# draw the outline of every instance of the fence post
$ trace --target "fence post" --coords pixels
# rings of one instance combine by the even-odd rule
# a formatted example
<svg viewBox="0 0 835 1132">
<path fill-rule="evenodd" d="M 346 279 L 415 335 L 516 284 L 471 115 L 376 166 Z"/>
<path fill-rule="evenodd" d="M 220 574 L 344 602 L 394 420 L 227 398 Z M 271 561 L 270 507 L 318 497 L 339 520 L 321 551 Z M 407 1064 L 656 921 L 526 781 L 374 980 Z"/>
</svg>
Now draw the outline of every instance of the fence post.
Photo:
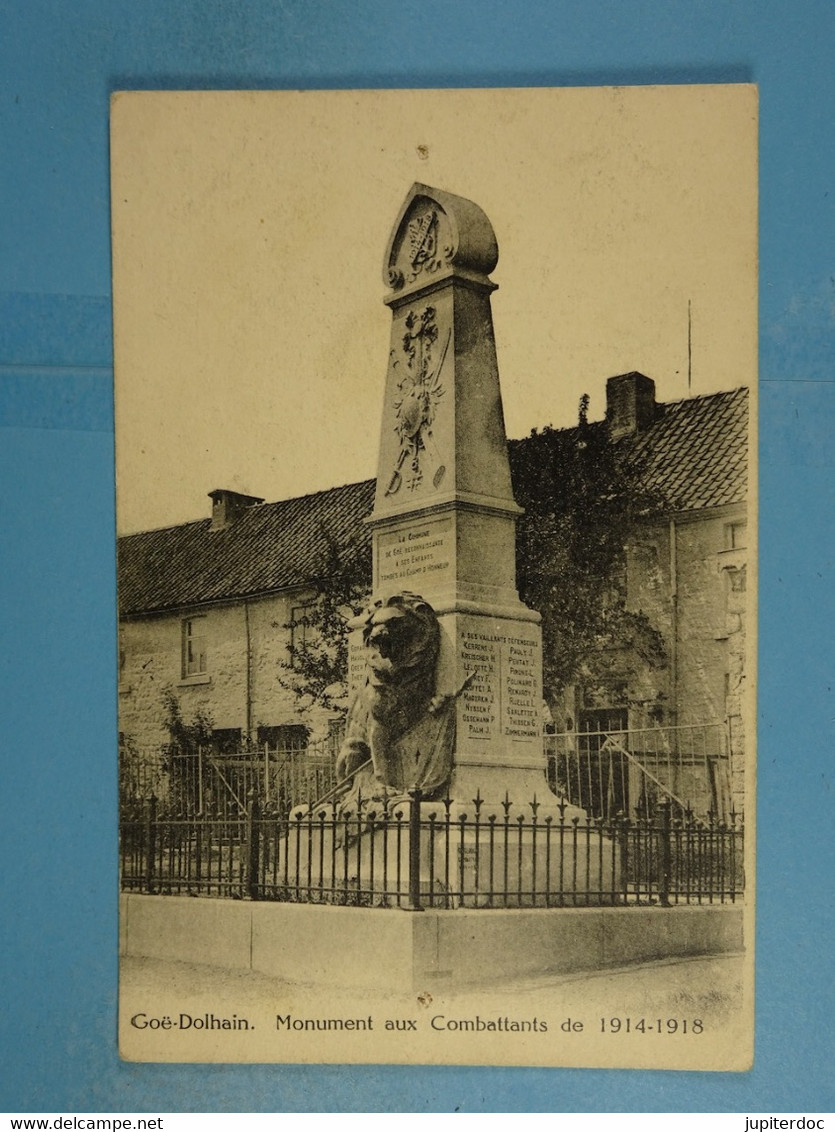
<svg viewBox="0 0 835 1132">
<path fill-rule="evenodd" d="M 155 868 L 157 805 L 158 799 L 153 791 L 149 800 L 147 826 L 147 847 L 145 888 L 148 893 L 153 892 L 153 887 Z"/>
<path fill-rule="evenodd" d="M 245 829 L 247 852 L 247 864 L 245 881 L 246 895 L 253 900 L 258 899 L 260 847 L 259 829 L 260 809 L 258 791 L 252 787 L 248 794 Z"/>
<path fill-rule="evenodd" d="M 615 840 L 618 848 L 617 865 L 619 876 L 613 876 L 613 885 L 619 882 L 619 894 L 623 900 L 623 904 L 627 903 L 627 899 L 630 871 L 632 867 L 632 862 L 630 858 L 630 819 L 628 813 L 619 811 L 615 819 L 615 829 L 616 833 Z"/>
<path fill-rule="evenodd" d="M 408 908 L 412 911 L 422 911 L 420 884 L 420 845 L 421 807 L 422 791 L 416 787 L 408 793 L 410 798 L 409 821 L 409 895 Z"/>
<path fill-rule="evenodd" d="M 669 798 L 663 798 L 658 804 L 660 844 L 659 843 L 660 860 L 659 902 L 662 907 L 670 907 L 670 893 L 672 864 L 671 841 L 671 803 Z"/>
</svg>

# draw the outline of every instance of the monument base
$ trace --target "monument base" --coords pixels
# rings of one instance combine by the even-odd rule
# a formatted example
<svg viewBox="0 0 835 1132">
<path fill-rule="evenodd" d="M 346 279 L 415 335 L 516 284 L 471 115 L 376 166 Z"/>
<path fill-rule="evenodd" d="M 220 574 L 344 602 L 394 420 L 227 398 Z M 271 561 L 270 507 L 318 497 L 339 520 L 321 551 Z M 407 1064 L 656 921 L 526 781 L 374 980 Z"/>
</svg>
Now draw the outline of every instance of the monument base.
<svg viewBox="0 0 835 1132">
<path fill-rule="evenodd" d="M 620 846 L 586 818 L 584 812 L 555 798 L 523 806 L 485 801 L 477 793 L 469 804 L 449 798 L 419 803 L 404 799 L 364 801 L 358 811 L 297 811 L 290 832 L 283 841 L 276 874 L 278 898 L 366 907 L 436 908 L 516 908 L 614 905 L 622 902 Z"/>
<path fill-rule="evenodd" d="M 586 820 L 585 811 L 568 803 L 552 792 L 546 778 L 544 767 L 504 765 L 491 763 L 456 761 L 447 791 L 458 807 L 471 808 L 478 797 L 483 806 L 491 806 L 491 811 L 510 803 L 512 815 L 517 816 L 521 813 L 530 819 L 532 802 L 555 813 L 564 804 L 567 822 L 577 817 L 582 821 Z"/>
</svg>

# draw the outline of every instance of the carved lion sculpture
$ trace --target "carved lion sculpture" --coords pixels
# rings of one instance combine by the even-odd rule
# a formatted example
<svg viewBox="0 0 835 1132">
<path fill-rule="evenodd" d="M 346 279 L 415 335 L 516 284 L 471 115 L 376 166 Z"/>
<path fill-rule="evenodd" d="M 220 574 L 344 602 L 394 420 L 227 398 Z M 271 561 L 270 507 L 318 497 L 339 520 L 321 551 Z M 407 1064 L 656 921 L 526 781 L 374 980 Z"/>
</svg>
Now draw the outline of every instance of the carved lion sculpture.
<svg viewBox="0 0 835 1132">
<path fill-rule="evenodd" d="M 353 774 L 364 763 L 371 759 L 372 774 L 365 776 L 374 793 L 382 790 L 400 793 L 417 786 L 427 795 L 447 784 L 451 769 L 454 728 L 453 696 L 437 696 L 435 690 L 436 669 L 440 646 L 440 628 L 433 608 L 419 596 L 405 591 L 373 604 L 350 627 L 362 629 L 367 661 L 367 679 L 350 709 L 344 741 L 336 765 L 340 779 Z"/>
</svg>

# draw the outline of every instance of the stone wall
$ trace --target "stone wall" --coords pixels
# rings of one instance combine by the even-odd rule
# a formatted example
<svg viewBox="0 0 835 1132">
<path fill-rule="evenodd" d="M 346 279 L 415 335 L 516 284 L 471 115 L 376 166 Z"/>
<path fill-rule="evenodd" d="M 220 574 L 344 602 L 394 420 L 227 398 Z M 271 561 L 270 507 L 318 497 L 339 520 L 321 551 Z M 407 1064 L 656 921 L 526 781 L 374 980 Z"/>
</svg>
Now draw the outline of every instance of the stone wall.
<svg viewBox="0 0 835 1132">
<path fill-rule="evenodd" d="M 120 954 L 128 957 L 197 962 L 228 970 L 253 970 L 291 982 L 375 991 L 422 991 L 499 982 L 684 957 L 739 952 L 744 944 L 743 905 L 648 907 L 425 911 L 417 915 L 392 909 L 358 908 L 123 894 L 120 899 Z M 374 962 L 357 962 L 356 955 L 372 955 Z"/>
<path fill-rule="evenodd" d="M 613 650 L 604 658 L 607 677 L 568 688 L 560 708 L 553 713 L 556 730 L 685 727 L 668 749 L 660 740 L 661 751 L 678 749 L 681 757 L 671 789 L 706 809 L 713 795 L 703 755 L 709 758 L 721 751 L 727 731 L 732 765 L 716 768 L 716 773 L 732 772 L 732 779 L 715 784 L 726 804 L 743 811 L 747 703 L 746 664 L 749 653 L 748 639 L 745 510 L 741 505 L 646 526 L 626 549 L 626 600 L 630 609 L 644 613 L 664 641 L 665 663 L 653 666 L 628 648 Z M 634 752 L 641 758 L 641 741 L 636 738 Z M 644 732 L 648 751 L 653 741 Z"/>
<path fill-rule="evenodd" d="M 674 531 L 669 525 L 656 527 L 629 552 L 629 605 L 646 613 L 664 637 L 669 662 L 664 670 L 646 673 L 643 688 L 637 680 L 629 690 L 634 702 L 649 701 L 656 691 L 664 695 L 659 720 L 664 725 L 688 727 L 717 723 L 727 725 L 733 773 L 732 791 L 735 808 L 744 809 L 746 621 L 746 552 L 743 535 L 736 535 L 743 545 L 733 546 L 730 528 L 745 522 L 745 509 L 737 508 L 675 522 Z M 689 788 L 684 768 L 680 788 L 686 794 Z M 675 600 L 671 572 L 674 560 L 676 581 Z M 675 537 L 675 554 L 671 556 L 670 537 Z"/>
<path fill-rule="evenodd" d="M 668 659 L 666 667 L 644 675 L 646 700 L 656 690 L 664 695 L 664 724 L 695 725 L 719 721 L 741 714 L 740 697 L 745 658 L 745 548 L 728 546 L 728 526 L 745 520 L 743 508 L 677 521 L 673 532 L 669 524 L 653 526 L 628 549 L 628 606 L 645 613 L 664 638 Z M 640 686 L 630 689 L 636 701 L 642 699 Z M 675 553 L 671 555 L 671 533 L 675 538 Z M 675 596 L 672 575 L 673 559 L 675 563 Z"/>
<path fill-rule="evenodd" d="M 254 738 L 259 725 L 272 726 L 305 722 L 322 732 L 326 730 L 327 716 L 301 719 L 291 692 L 281 685 L 282 665 L 287 662 L 292 610 L 302 602 L 303 594 L 284 594 L 255 600 L 121 622 L 120 632 L 119 729 L 140 748 L 154 747 L 169 740 L 164 727 L 163 692 L 168 686 L 178 699 L 184 721 L 189 724 L 200 709 L 209 713 L 216 729 L 239 729 L 246 735 L 248 719 Z M 199 616 L 205 643 L 206 673 L 189 677 L 183 676 L 183 620 Z M 247 662 L 247 633 L 249 637 L 249 666 Z"/>
</svg>

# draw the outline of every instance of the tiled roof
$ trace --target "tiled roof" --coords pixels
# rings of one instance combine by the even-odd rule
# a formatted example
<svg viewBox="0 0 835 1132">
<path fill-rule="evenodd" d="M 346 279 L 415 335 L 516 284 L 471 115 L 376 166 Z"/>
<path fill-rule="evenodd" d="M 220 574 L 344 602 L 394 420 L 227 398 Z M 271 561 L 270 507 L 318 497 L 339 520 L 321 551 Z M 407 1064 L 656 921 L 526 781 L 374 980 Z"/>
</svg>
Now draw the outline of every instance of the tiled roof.
<svg viewBox="0 0 835 1132">
<path fill-rule="evenodd" d="M 362 554 L 370 545 L 370 534 L 362 520 L 372 511 L 375 483 L 374 479 L 279 502 L 248 506 L 230 526 L 212 531 L 210 519 L 123 536 L 118 541 L 118 584 L 120 615 L 125 616 L 237 598 L 305 585 L 326 569 L 333 546 Z"/>
<path fill-rule="evenodd" d="M 629 445 L 629 458 L 638 460 L 646 490 L 662 495 L 668 510 L 683 511 L 745 502 L 747 495 L 748 439 L 748 403 L 747 388 L 732 390 L 658 405 L 655 421 L 635 437 L 618 443 Z"/>
<path fill-rule="evenodd" d="M 371 537 L 363 521 L 372 511 L 375 484 L 372 479 L 284 501 L 250 506 L 226 529 L 212 531 L 210 519 L 120 537 L 118 565 L 120 613 L 127 616 L 235 599 L 301 586 L 325 571 L 332 547 L 367 556 Z M 658 405 L 654 421 L 637 436 L 616 441 L 623 457 L 638 464 L 647 493 L 662 497 L 667 511 L 686 511 L 744 502 L 747 490 L 748 390 L 739 389 Z M 570 443 L 576 428 L 556 432 L 562 443 Z M 512 449 L 526 442 L 513 441 Z"/>
</svg>

